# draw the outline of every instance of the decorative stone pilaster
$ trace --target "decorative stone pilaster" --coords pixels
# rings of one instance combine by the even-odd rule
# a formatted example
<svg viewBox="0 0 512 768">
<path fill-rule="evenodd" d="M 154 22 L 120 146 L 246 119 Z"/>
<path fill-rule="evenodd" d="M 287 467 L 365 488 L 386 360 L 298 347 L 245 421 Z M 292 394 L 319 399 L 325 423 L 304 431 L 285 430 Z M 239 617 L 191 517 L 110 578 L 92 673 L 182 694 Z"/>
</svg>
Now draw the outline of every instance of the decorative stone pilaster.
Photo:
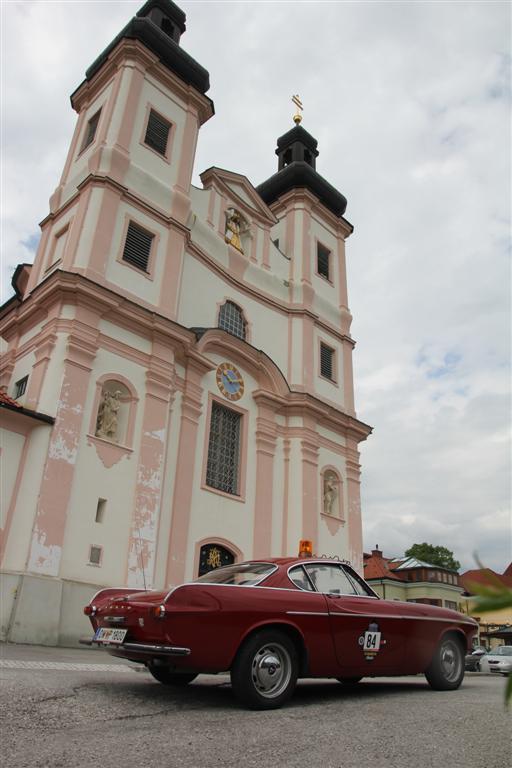
<svg viewBox="0 0 512 768">
<path fill-rule="evenodd" d="M 61 388 L 57 405 L 56 418 L 51 437 L 32 534 L 26 570 L 50 576 L 58 576 L 59 572 L 69 504 L 82 426 L 84 410 L 90 379 L 90 374 L 97 350 L 97 334 L 94 328 L 88 328 L 81 324 L 77 324 L 68 338 Z"/>
<path fill-rule="evenodd" d="M 256 486 L 254 516 L 253 557 L 258 558 L 268 557 L 273 552 L 272 543 L 273 497 L 274 460 L 276 446 L 277 430 L 275 419 L 275 405 L 267 400 L 263 394 L 257 394 L 254 398 L 258 406 L 258 414 L 256 420 Z"/>
<path fill-rule="evenodd" d="M 27 392 L 25 400 L 26 407 L 34 410 L 38 409 L 42 389 L 48 367 L 57 339 L 57 335 L 51 329 L 43 330 L 43 331 L 38 337 L 35 352 L 35 361 L 29 378 Z"/>
<path fill-rule="evenodd" d="M 188 356 L 184 391 L 181 403 L 181 421 L 172 506 L 172 514 L 166 575 L 166 585 L 175 585 L 183 582 L 185 575 L 195 467 L 197 454 L 198 425 L 202 412 L 203 388 L 201 383 L 204 374 L 214 369 L 216 365 L 198 355 Z"/>
<path fill-rule="evenodd" d="M 362 553 L 363 549 L 362 542 L 362 526 L 360 492 L 360 474 L 359 453 L 357 450 L 357 443 L 351 440 L 347 440 L 346 466 L 348 507 L 347 514 L 348 536 L 348 547 L 349 559 L 356 571 L 363 576 L 363 570 Z"/>
<path fill-rule="evenodd" d="M 301 443 L 302 467 L 302 526 L 303 538 L 312 540 L 314 549 L 318 544 L 318 521 L 319 517 L 318 496 L 318 464 L 319 446 L 318 435 L 314 427 L 314 421 L 309 417 L 304 419 L 304 425 Z"/>
<path fill-rule="evenodd" d="M 127 573 L 126 582 L 129 586 L 152 588 L 154 581 L 157 531 L 164 476 L 166 440 L 168 433 L 170 414 L 174 392 L 174 368 L 171 361 L 153 358 L 149 369 L 146 374 L 146 391 L 135 495 L 134 508 L 128 548 Z"/>
</svg>

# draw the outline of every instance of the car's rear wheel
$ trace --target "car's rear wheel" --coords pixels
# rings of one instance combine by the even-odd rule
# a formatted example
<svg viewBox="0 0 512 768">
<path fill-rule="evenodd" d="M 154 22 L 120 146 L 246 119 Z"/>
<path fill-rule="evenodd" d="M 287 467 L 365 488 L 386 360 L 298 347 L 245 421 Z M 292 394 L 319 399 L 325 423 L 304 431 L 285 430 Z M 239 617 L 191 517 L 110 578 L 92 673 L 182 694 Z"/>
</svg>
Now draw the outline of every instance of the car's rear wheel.
<svg viewBox="0 0 512 768">
<path fill-rule="evenodd" d="M 160 666 L 152 664 L 148 664 L 147 667 L 152 676 L 159 682 L 165 685 L 176 686 L 185 686 L 194 680 L 198 675 L 194 673 L 183 673 L 171 671 L 167 666 Z"/>
<path fill-rule="evenodd" d="M 363 679 L 362 676 L 360 677 L 338 677 L 337 680 L 341 683 L 346 686 L 355 686 Z"/>
<path fill-rule="evenodd" d="M 231 669 L 232 688 L 237 698 L 252 709 L 271 709 L 278 708 L 291 697 L 296 684 L 298 672 L 298 654 L 294 643 L 286 634 L 277 630 L 261 630 L 249 638 L 240 648 Z"/>
<path fill-rule="evenodd" d="M 425 673 L 426 678 L 432 688 L 439 690 L 453 690 L 459 687 L 464 677 L 464 651 L 461 643 L 457 637 L 453 635 L 447 635 L 440 642 L 435 652 L 432 660 Z"/>
</svg>

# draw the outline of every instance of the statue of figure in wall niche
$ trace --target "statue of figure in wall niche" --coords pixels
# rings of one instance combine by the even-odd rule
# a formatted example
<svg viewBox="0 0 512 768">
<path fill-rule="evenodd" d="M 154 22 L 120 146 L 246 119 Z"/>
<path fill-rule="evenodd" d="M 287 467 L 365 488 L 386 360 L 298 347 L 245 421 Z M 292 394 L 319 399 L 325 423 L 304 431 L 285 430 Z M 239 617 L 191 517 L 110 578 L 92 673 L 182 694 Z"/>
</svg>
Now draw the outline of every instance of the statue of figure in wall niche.
<svg viewBox="0 0 512 768">
<path fill-rule="evenodd" d="M 110 440 L 114 442 L 118 442 L 117 432 L 118 428 L 118 416 L 121 405 L 120 397 L 122 393 L 120 390 L 112 391 L 106 390 L 103 394 L 98 411 L 96 427 L 96 436 Z"/>
<path fill-rule="evenodd" d="M 231 245 L 242 253 L 243 251 L 241 242 L 242 224 L 242 218 L 239 212 L 233 208 L 229 208 L 226 212 L 225 242 Z"/>
<path fill-rule="evenodd" d="M 336 475 L 332 472 L 325 472 L 324 477 L 323 506 L 323 510 L 325 514 L 333 515 L 335 512 L 335 504 L 338 494 L 338 481 Z"/>
</svg>

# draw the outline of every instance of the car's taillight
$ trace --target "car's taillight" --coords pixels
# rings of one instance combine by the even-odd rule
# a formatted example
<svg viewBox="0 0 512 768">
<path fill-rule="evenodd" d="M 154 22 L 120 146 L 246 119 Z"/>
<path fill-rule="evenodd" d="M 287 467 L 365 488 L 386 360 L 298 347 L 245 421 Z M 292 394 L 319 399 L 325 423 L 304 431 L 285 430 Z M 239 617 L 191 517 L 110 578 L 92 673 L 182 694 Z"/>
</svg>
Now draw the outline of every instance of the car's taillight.
<svg viewBox="0 0 512 768">
<path fill-rule="evenodd" d="M 162 604 L 153 608 L 153 614 L 156 618 L 160 619 L 164 618 L 166 612 L 165 610 L 165 606 Z"/>
<path fill-rule="evenodd" d="M 97 608 L 93 605 L 88 605 L 84 607 L 83 611 L 85 615 L 90 616 L 94 616 L 96 613 Z"/>
</svg>

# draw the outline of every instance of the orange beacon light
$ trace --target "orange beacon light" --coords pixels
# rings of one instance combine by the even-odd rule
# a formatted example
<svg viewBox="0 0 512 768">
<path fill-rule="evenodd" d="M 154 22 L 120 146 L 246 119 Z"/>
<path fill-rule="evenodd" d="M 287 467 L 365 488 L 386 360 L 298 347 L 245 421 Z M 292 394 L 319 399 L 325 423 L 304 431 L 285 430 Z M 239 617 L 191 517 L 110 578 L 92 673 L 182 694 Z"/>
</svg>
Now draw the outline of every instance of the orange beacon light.
<svg viewBox="0 0 512 768">
<path fill-rule="evenodd" d="M 298 556 L 301 558 L 312 557 L 313 551 L 313 542 L 309 540 L 300 540 L 299 545 L 299 552 Z"/>
</svg>

